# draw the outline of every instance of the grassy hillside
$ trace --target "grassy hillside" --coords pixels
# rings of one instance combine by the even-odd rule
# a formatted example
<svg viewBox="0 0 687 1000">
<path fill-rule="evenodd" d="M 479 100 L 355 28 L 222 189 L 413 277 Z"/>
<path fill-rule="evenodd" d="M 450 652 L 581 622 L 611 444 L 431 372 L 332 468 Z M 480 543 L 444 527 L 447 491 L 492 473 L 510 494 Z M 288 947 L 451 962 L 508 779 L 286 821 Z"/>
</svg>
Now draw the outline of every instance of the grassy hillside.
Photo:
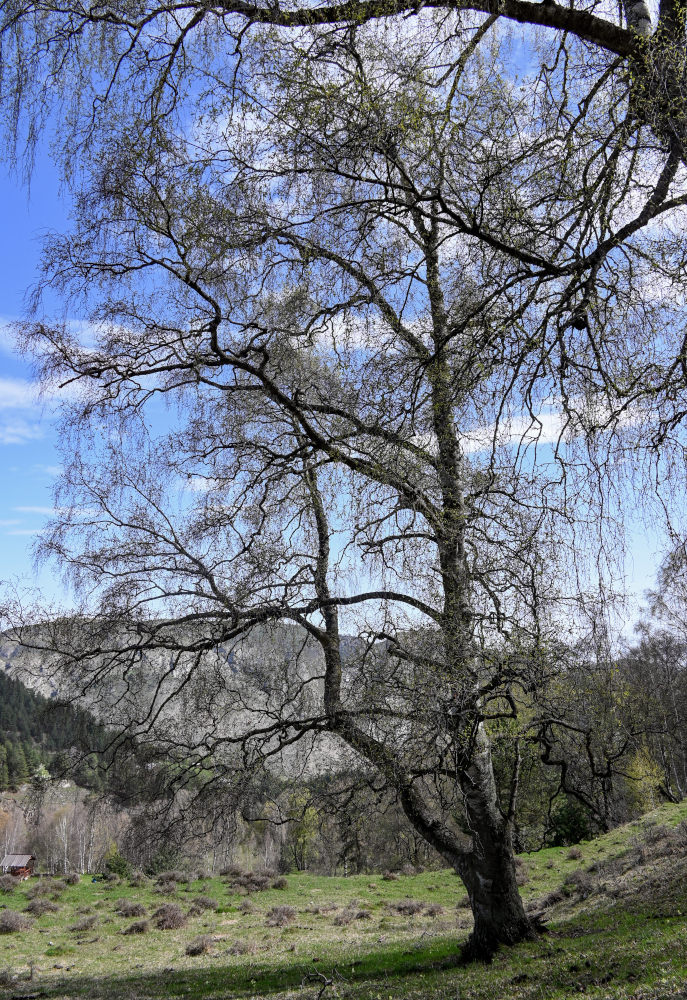
<svg viewBox="0 0 687 1000">
<path fill-rule="evenodd" d="M 582 995 L 593 997 L 655 998 L 687 996 L 687 803 L 664 808 L 594 841 L 571 848 L 554 848 L 520 859 L 522 892 L 530 911 L 542 913 L 550 930 L 537 941 L 498 953 L 492 965 L 461 968 L 454 963 L 458 944 L 470 930 L 470 917 L 461 883 L 448 872 L 434 872 L 387 881 L 380 877 L 322 878 L 307 875 L 289 876 L 286 887 L 251 891 L 251 880 L 235 876 L 169 884 L 94 883 L 84 877 L 76 885 L 34 879 L 0 897 L 0 924 L 30 918 L 30 927 L 0 936 L 0 996 L 90 1000 L 246 997 L 317 997 L 327 979 L 323 996 L 361 1000 L 473 998 L 559 998 Z M 179 907 L 184 925 L 161 930 L 156 913 L 168 904 Z M 148 928 L 140 933 L 126 933 L 140 922 Z"/>
</svg>

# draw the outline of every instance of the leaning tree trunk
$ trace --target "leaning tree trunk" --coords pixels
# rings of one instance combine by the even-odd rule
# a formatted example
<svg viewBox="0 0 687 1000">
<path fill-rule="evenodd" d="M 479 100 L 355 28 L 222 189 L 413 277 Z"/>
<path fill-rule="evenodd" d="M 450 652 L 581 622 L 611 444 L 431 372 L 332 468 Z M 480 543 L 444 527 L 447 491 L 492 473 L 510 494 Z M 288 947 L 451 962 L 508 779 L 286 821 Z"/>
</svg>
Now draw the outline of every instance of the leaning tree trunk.
<svg viewBox="0 0 687 1000">
<path fill-rule="evenodd" d="M 472 755 L 461 781 L 467 819 L 473 839 L 473 850 L 455 866 L 467 889 L 474 919 L 474 930 L 464 949 L 465 958 L 489 959 L 500 944 L 512 944 L 535 937 L 535 929 L 525 912 L 517 884 L 515 860 L 512 847 L 512 829 L 509 820 L 505 818 L 499 806 L 488 740 L 481 727 L 478 731 Z"/>
</svg>

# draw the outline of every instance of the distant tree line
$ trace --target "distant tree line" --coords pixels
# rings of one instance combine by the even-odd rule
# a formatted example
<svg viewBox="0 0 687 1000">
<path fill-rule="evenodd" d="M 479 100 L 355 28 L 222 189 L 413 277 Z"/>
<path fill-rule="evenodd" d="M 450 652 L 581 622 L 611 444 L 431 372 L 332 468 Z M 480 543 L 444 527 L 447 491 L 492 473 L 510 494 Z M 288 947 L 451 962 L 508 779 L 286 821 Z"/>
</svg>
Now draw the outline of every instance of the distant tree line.
<svg viewBox="0 0 687 1000">
<path fill-rule="evenodd" d="M 104 746 L 104 731 L 89 713 L 73 706 L 50 700 L 31 690 L 19 681 L 0 672 L 0 791 L 15 790 L 38 775 L 68 778 L 83 787 L 99 791 L 106 788 L 106 771 L 96 752 Z"/>
</svg>

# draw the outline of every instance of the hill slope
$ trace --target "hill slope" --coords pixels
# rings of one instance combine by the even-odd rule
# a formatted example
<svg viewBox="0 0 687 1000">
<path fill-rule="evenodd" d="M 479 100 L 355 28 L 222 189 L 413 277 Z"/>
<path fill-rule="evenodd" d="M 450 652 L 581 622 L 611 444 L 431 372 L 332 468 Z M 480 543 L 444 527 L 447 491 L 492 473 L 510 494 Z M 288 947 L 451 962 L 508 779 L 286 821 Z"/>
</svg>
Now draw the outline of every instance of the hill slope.
<svg viewBox="0 0 687 1000">
<path fill-rule="evenodd" d="M 542 913 L 550 929 L 536 941 L 499 952 L 490 966 L 457 966 L 457 945 L 468 934 L 470 921 L 461 884 L 450 872 L 428 872 L 387 881 L 361 876 L 325 879 L 302 874 L 288 877 L 288 887 L 256 889 L 247 900 L 245 877 L 210 878 L 185 883 L 179 875 L 171 890 L 150 882 L 93 883 L 84 877 L 78 885 L 50 882 L 40 892 L 29 882 L 2 898 L 7 910 L 24 911 L 30 896 L 57 899 L 28 929 L 0 938 L 0 996 L 59 1000 L 133 998 L 140 1000 L 186 997 L 208 1000 L 239 998 L 371 1000 L 560 1000 L 574 996 L 624 1000 L 661 1000 L 687 996 L 687 803 L 667 807 L 578 848 L 551 849 L 520 859 L 524 895 L 530 910 Z M 157 928 L 156 909 L 171 902 L 181 908 L 182 926 L 166 930 Z M 145 933 L 130 933 L 134 914 L 148 921 Z"/>
</svg>

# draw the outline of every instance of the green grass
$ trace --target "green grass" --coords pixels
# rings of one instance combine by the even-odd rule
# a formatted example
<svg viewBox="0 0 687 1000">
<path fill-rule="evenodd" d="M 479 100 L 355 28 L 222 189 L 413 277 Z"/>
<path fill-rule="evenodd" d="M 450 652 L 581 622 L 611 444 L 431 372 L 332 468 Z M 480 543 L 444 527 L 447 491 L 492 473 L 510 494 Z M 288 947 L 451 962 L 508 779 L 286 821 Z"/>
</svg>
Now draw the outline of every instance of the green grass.
<svg viewBox="0 0 687 1000">
<path fill-rule="evenodd" d="M 461 883 L 449 872 L 429 872 L 388 882 L 377 876 L 330 878 L 305 875 L 288 876 L 288 888 L 252 894 L 253 913 L 239 910 L 242 898 L 217 877 L 180 888 L 171 898 L 147 888 L 93 883 L 87 877 L 60 892 L 59 911 L 38 917 L 29 931 L 0 936 L 0 996 L 38 996 L 58 1000 L 130 998 L 136 1000 L 188 997 L 209 1000 L 232 997 L 316 998 L 322 985 L 307 978 L 317 969 L 334 982 L 324 995 L 362 1000 L 434 1000 L 512 998 L 616 997 L 639 1000 L 687 995 L 687 923 L 687 851 L 660 831 L 662 826 L 673 828 L 687 818 L 687 804 L 663 807 L 647 817 L 579 847 L 580 857 L 571 856 L 568 848 L 549 849 L 522 858 L 529 878 L 521 893 L 534 911 L 556 889 L 559 901 L 545 910 L 550 932 L 536 941 L 499 952 L 490 966 L 458 967 L 456 961 L 459 944 L 468 934 L 471 921 Z M 177 902 L 185 911 L 198 893 L 216 898 L 221 908 L 192 917 L 182 929 L 127 936 L 121 932 L 137 918 L 124 918 L 116 914 L 116 901 L 124 897 L 142 903 L 150 914 L 165 901 Z M 444 907 L 442 915 L 404 917 L 387 905 L 407 897 Z M 266 927 L 266 911 L 281 904 L 296 908 L 296 921 L 284 927 Z M 0 896 L 0 906 L 24 910 L 35 879 L 8 895 Z M 213 936 L 211 953 L 194 957 L 186 956 L 186 946 L 201 933 Z M 336 924 L 337 914 L 354 903 L 372 915 L 343 926 Z M 587 880 L 585 893 L 577 892 L 569 876 L 583 872 Z M 80 920 L 96 916 L 95 926 L 79 931 L 73 929 Z M 312 912 L 324 904 L 337 906 L 332 911 Z"/>
</svg>

